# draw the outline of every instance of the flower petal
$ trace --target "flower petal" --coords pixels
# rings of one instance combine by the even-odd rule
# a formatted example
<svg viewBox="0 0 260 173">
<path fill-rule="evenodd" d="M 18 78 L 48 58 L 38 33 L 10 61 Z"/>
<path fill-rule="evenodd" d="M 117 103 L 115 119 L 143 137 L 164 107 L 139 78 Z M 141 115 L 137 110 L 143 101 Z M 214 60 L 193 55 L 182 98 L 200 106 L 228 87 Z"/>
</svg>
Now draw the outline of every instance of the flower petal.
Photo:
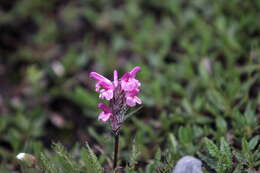
<svg viewBox="0 0 260 173">
<path fill-rule="evenodd" d="M 99 91 L 101 92 L 100 93 L 99 98 L 103 99 L 110 100 L 113 98 L 113 89 L 107 89 L 109 90 L 103 89 Z"/>
<path fill-rule="evenodd" d="M 129 81 L 128 80 L 130 77 L 130 72 L 126 72 L 121 78 L 121 80 L 125 81 Z"/>
<path fill-rule="evenodd" d="M 106 113 L 111 113 L 112 112 L 110 108 L 105 104 L 104 103 L 100 103 L 99 102 L 98 107 L 104 111 Z"/>
<path fill-rule="evenodd" d="M 114 86 L 117 87 L 118 85 L 118 74 L 116 70 L 114 70 Z"/>
<path fill-rule="evenodd" d="M 121 82 L 121 86 L 123 90 L 127 91 L 131 91 L 134 87 L 135 85 L 131 82 L 122 80 Z"/>
<path fill-rule="evenodd" d="M 136 96 L 134 98 L 136 102 L 136 103 L 141 104 L 142 104 L 142 103 L 141 99 Z"/>
<path fill-rule="evenodd" d="M 97 80 L 98 82 L 99 80 L 99 84 L 106 87 L 111 87 L 112 86 L 112 82 L 108 79 L 101 75 L 95 72 L 91 72 L 90 75 L 90 77 Z"/>
<path fill-rule="evenodd" d="M 131 90 L 128 94 L 132 96 L 134 96 L 138 94 L 140 90 L 138 88 L 134 88 L 136 89 Z"/>
<path fill-rule="evenodd" d="M 98 120 L 102 121 L 103 122 L 107 122 L 112 114 L 113 113 L 109 113 L 101 112 L 99 115 Z"/>
<path fill-rule="evenodd" d="M 126 104 L 131 107 L 134 107 L 136 104 L 135 99 L 133 97 L 129 96 L 127 97 L 126 98 Z"/>
<path fill-rule="evenodd" d="M 141 85 L 139 81 L 133 78 L 129 78 L 129 79 L 128 81 L 122 80 L 121 82 L 121 86 L 124 91 L 131 91 L 137 89 L 139 89 L 137 88 Z"/>
<path fill-rule="evenodd" d="M 137 73 L 138 72 L 142 69 L 141 68 L 140 66 L 136 66 L 133 70 L 130 71 L 130 74 L 132 78 L 135 78 Z"/>
</svg>

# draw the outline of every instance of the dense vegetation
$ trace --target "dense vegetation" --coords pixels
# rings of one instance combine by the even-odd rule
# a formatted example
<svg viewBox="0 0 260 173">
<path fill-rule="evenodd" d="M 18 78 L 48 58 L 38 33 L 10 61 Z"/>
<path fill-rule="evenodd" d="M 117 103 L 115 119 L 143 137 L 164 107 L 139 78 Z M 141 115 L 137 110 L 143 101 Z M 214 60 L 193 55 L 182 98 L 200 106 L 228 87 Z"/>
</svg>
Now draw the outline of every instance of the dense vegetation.
<svg viewBox="0 0 260 173">
<path fill-rule="evenodd" d="M 111 137 L 109 126 L 97 121 L 99 97 L 94 90 L 94 81 L 87 76 L 90 71 L 96 71 L 111 79 L 113 69 L 119 69 L 120 75 L 137 65 L 143 67 L 138 77 L 142 84 L 140 96 L 144 106 L 123 125 L 120 142 L 121 147 L 120 164 L 127 173 L 140 172 L 169 172 L 180 157 L 186 155 L 192 155 L 202 160 L 204 171 L 221 173 L 244 172 L 256 173 L 260 168 L 260 39 L 260 1 L 224 0 L 214 1 L 200 0 L 192 1 L 170 0 L 165 1 L 151 0 L 62 0 L 14 0 L 0 2 L 0 173 L 20 172 L 22 168 L 15 157 L 20 152 L 30 153 L 36 157 L 39 163 L 39 167 L 51 173 L 70 172 L 99 172 L 101 164 L 105 171 L 109 173 L 113 150 L 113 141 Z M 90 147 L 86 146 L 86 140 Z M 91 148 L 97 157 L 92 153 Z"/>
</svg>

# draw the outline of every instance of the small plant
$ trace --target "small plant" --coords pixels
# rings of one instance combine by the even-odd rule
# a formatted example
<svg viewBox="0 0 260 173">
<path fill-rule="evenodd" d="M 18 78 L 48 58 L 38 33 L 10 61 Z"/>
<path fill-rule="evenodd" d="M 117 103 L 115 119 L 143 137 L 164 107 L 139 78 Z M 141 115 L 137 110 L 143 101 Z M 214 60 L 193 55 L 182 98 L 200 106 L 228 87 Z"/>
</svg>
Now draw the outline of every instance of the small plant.
<svg viewBox="0 0 260 173">
<path fill-rule="evenodd" d="M 229 145 L 225 140 L 224 138 L 221 138 L 220 143 L 220 147 L 218 148 L 210 139 L 206 138 L 205 141 L 206 146 L 211 157 L 213 157 L 213 159 L 216 159 L 217 164 L 215 165 L 209 165 L 218 173 L 223 173 L 230 172 L 232 168 L 232 154 L 231 149 Z"/>
<path fill-rule="evenodd" d="M 115 141 L 114 154 L 114 158 L 113 169 L 117 168 L 118 155 L 119 145 L 119 132 L 122 124 L 125 120 L 127 118 L 126 113 L 129 107 L 133 107 L 137 105 L 142 103 L 140 99 L 136 95 L 140 92 L 139 88 L 141 84 L 136 78 L 137 73 L 142 69 L 138 66 L 129 72 L 127 72 L 121 77 L 123 78 L 118 79 L 118 74 L 116 70 L 114 72 L 114 80 L 113 82 L 101 75 L 95 72 L 90 72 L 90 77 L 97 80 L 96 87 L 96 91 L 100 93 L 99 98 L 104 99 L 109 101 L 109 106 L 103 103 L 99 103 L 98 106 L 102 111 L 99 115 L 98 119 L 103 122 L 109 122 L 111 126 L 112 133 L 114 137 Z"/>
<path fill-rule="evenodd" d="M 86 146 L 82 148 L 78 148 L 77 151 L 78 153 L 80 150 L 80 154 L 76 157 L 72 154 L 68 152 L 62 144 L 58 143 L 53 143 L 52 146 L 52 150 L 56 153 L 54 154 L 50 153 L 46 151 L 41 153 L 37 159 L 34 155 L 33 155 L 26 153 L 21 153 L 17 155 L 17 159 L 21 165 L 21 169 L 23 173 L 63 173 L 67 172 L 72 173 L 104 173 L 104 170 L 98 160 L 96 156 L 87 143 Z"/>
</svg>

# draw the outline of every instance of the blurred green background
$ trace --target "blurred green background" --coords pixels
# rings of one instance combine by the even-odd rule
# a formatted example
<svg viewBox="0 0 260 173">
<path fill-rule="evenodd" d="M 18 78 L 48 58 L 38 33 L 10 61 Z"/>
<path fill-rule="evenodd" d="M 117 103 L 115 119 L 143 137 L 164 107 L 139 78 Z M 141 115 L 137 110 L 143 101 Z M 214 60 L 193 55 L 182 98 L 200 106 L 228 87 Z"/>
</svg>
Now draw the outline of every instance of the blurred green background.
<svg viewBox="0 0 260 173">
<path fill-rule="evenodd" d="M 216 171 L 209 160 L 203 140 L 206 136 L 218 145 L 222 136 L 230 144 L 233 156 L 230 172 L 240 168 L 247 171 L 259 171 L 260 159 L 259 153 L 252 158 L 248 156 L 259 149 L 260 89 L 260 1 L 224 0 L 213 1 L 203 0 L 190 1 L 174 0 L 117 0 L 113 1 L 101 0 L 17 0 L 9 1 L 5 0 L 0 2 L 0 164 L 0 172 L 20 171 L 15 157 L 18 152 L 27 152 L 38 156 L 40 151 L 50 150 L 52 141 L 59 141 L 71 150 L 77 142 L 79 146 L 87 140 L 103 165 L 107 165 L 106 156 L 112 156 L 113 142 L 109 132 L 109 126 L 97 121 L 99 96 L 94 90 L 94 81 L 88 78 L 88 72 L 95 71 L 111 79 L 113 69 L 118 69 L 121 75 L 138 64 L 143 70 L 137 75 L 142 84 L 140 96 L 143 101 L 143 108 L 125 123 L 122 129 L 121 148 L 121 165 L 127 165 L 134 140 L 141 152 L 139 156 L 136 169 L 150 171 L 156 168 L 146 167 L 154 163 L 155 155 L 159 148 L 164 152 L 172 149 L 176 160 L 187 153 L 203 160 L 204 170 L 210 172 Z M 253 140 L 251 148 L 246 150 L 247 143 Z M 241 162 L 236 153 L 243 158 Z"/>
</svg>

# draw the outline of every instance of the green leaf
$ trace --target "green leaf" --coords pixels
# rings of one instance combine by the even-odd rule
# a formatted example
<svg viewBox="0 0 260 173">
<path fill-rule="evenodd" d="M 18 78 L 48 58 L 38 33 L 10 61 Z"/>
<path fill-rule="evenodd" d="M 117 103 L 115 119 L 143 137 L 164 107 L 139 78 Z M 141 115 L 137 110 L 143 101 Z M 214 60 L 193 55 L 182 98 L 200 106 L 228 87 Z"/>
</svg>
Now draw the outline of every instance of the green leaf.
<svg viewBox="0 0 260 173">
<path fill-rule="evenodd" d="M 78 173 L 80 172 L 79 165 L 75 160 L 68 152 L 64 147 L 64 146 L 59 143 L 54 143 L 52 147 L 53 147 L 53 149 L 56 153 L 60 162 L 65 170 L 71 173 Z"/>
<path fill-rule="evenodd" d="M 131 116 L 136 113 L 144 107 L 142 106 L 141 106 L 136 109 L 132 111 L 126 115 L 125 116 L 124 120 L 125 118 L 125 120 L 129 118 Z"/>
<path fill-rule="evenodd" d="M 242 140 L 242 151 L 245 153 L 249 153 L 250 151 L 249 145 L 246 139 L 244 137 Z"/>
<path fill-rule="evenodd" d="M 104 173 L 104 171 L 99 162 L 96 156 L 88 144 L 86 144 L 86 148 L 82 149 L 81 154 L 81 156 L 85 164 L 86 169 L 86 173 Z"/>
<path fill-rule="evenodd" d="M 232 155 L 231 150 L 229 145 L 222 136 L 221 140 L 220 147 L 221 154 L 218 160 L 220 164 L 221 169 L 223 169 L 225 171 L 229 171 L 232 167 Z"/>
<path fill-rule="evenodd" d="M 222 136 L 220 146 L 220 150 L 221 152 L 226 154 L 227 156 L 231 158 L 231 154 L 232 156 L 231 151 L 229 144 L 225 141 L 225 140 Z"/>
<path fill-rule="evenodd" d="M 180 142 L 182 142 L 184 144 L 188 144 L 192 143 L 192 134 L 193 136 L 192 131 L 193 130 L 189 127 L 188 126 L 184 127 L 182 127 L 184 126 L 180 127 L 178 131 L 178 135 Z"/>
<path fill-rule="evenodd" d="M 58 166 L 54 164 L 53 160 L 46 156 L 45 154 L 41 153 L 40 160 L 40 165 L 43 171 L 44 169 L 45 173 L 59 173 L 62 171 L 57 167 Z"/>
<path fill-rule="evenodd" d="M 256 136 L 249 141 L 248 146 L 251 151 L 255 148 L 259 141 L 260 137 L 258 134 L 257 136 Z"/>
<path fill-rule="evenodd" d="M 227 124 L 225 120 L 226 119 L 224 119 L 221 117 L 217 117 L 216 123 L 217 127 L 221 133 L 225 133 L 227 129 Z"/>
<path fill-rule="evenodd" d="M 205 138 L 205 141 L 204 139 L 207 148 L 210 155 L 216 158 L 218 158 L 220 154 L 220 152 L 218 148 L 213 142 L 213 141 L 207 138 Z"/>
<path fill-rule="evenodd" d="M 170 133 L 169 136 L 170 141 L 172 148 L 171 148 L 173 152 L 173 153 L 177 153 L 177 148 L 178 144 L 176 139 L 174 135 L 175 134 Z"/>
<path fill-rule="evenodd" d="M 135 166 L 137 163 L 138 156 L 141 154 L 138 147 L 137 146 L 134 140 L 132 147 L 132 152 L 131 154 L 129 166 L 126 167 L 126 172 L 129 173 L 134 173 L 135 167 Z"/>
<path fill-rule="evenodd" d="M 158 148 L 155 155 L 155 160 L 160 161 L 161 157 L 161 153 L 162 155 L 160 148 Z"/>
</svg>

